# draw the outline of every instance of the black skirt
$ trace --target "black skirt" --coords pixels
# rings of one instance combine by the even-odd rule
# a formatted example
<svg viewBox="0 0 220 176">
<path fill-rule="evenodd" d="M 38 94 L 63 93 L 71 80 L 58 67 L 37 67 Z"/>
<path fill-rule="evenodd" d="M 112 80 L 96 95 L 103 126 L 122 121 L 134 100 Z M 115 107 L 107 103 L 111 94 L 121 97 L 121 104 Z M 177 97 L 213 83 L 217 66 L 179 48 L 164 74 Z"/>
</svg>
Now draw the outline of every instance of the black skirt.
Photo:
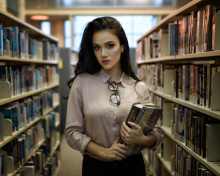
<svg viewBox="0 0 220 176">
<path fill-rule="evenodd" d="M 144 161 L 141 153 L 139 154 L 127 157 L 127 158 L 120 161 L 107 162 L 95 159 L 87 155 L 84 155 L 83 159 L 82 176 L 146 176 L 145 167 Z"/>
</svg>

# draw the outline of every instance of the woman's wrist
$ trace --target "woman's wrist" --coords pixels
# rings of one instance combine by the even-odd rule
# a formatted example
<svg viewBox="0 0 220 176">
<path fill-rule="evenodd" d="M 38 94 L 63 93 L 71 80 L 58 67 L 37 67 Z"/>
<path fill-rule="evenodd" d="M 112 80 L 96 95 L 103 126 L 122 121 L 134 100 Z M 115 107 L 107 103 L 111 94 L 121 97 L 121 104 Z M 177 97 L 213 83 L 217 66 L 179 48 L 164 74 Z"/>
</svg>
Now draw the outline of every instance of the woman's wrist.
<svg viewBox="0 0 220 176">
<path fill-rule="evenodd" d="M 154 145 L 157 141 L 157 139 L 155 135 L 151 134 L 146 136 L 144 134 L 143 139 L 142 141 L 141 139 L 142 143 L 141 145 L 143 145 L 147 147 L 150 147 Z"/>
</svg>

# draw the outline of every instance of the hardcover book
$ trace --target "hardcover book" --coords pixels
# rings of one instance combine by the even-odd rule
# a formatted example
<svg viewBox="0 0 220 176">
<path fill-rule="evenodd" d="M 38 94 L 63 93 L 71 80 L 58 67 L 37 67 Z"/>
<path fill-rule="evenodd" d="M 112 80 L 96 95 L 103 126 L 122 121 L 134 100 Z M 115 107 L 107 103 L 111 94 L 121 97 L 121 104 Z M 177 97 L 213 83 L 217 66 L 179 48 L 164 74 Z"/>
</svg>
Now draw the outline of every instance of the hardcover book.
<svg viewBox="0 0 220 176">
<path fill-rule="evenodd" d="M 142 129 L 145 136 L 148 135 L 149 132 L 151 132 L 158 120 L 162 113 L 163 109 L 162 109 L 155 105 L 151 103 L 147 102 L 140 102 L 142 103 L 137 103 L 133 104 L 130 111 L 128 116 L 126 120 L 126 123 L 129 127 L 128 122 L 128 121 L 139 125 Z M 129 145 L 129 149 L 127 153 L 129 155 L 133 155 L 141 152 L 146 147 L 142 145 Z M 118 143 L 125 144 L 125 143 L 120 135 L 120 137 Z"/>
</svg>

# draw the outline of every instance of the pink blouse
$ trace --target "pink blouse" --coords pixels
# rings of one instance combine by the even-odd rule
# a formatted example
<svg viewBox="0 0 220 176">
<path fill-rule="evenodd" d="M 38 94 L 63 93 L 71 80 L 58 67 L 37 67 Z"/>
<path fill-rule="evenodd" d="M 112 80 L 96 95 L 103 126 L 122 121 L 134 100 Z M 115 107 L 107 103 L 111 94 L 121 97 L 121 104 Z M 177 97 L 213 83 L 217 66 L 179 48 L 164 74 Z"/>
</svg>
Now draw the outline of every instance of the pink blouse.
<svg viewBox="0 0 220 176">
<path fill-rule="evenodd" d="M 146 86 L 143 82 L 138 82 L 134 90 L 135 80 L 129 77 L 123 73 L 118 83 L 118 92 L 120 96 L 120 105 L 114 104 L 110 101 L 110 97 L 113 92 L 108 89 L 108 81 L 112 82 L 112 78 L 103 70 L 99 72 L 94 74 L 89 74 L 85 73 L 77 76 L 73 83 L 69 94 L 67 110 L 65 134 L 67 142 L 72 148 L 77 150 L 84 154 L 85 154 L 85 150 L 90 140 L 97 144 L 107 148 L 109 148 L 112 144 L 120 135 L 120 131 L 122 124 L 126 119 L 133 103 L 142 101 L 147 100 L 151 101 L 150 95 Z M 159 127 L 157 126 L 152 130 L 151 134 L 156 135 L 157 141 L 155 145 L 150 148 L 153 148 L 159 144 L 162 139 L 163 135 Z"/>
</svg>

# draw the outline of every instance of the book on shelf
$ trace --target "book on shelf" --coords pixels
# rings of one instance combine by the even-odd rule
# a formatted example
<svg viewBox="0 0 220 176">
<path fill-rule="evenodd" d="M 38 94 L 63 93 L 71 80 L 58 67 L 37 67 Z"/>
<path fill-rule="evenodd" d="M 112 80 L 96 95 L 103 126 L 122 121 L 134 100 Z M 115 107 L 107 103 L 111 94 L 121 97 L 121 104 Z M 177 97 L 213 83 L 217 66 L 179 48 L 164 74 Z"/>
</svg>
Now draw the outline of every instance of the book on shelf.
<svg viewBox="0 0 220 176">
<path fill-rule="evenodd" d="M 197 14 L 197 24 L 196 39 L 196 53 L 202 52 L 202 39 L 203 29 L 202 31 L 203 27 L 203 17 L 204 19 L 203 15 L 203 11 L 198 11 Z"/>
<path fill-rule="evenodd" d="M 168 50 L 168 44 L 167 46 L 168 40 L 168 29 L 160 29 L 159 32 L 158 36 L 159 35 L 158 50 L 159 57 L 167 56 L 169 55 Z"/>
<path fill-rule="evenodd" d="M 0 142 L 3 141 L 4 141 L 4 117 L 3 113 L 0 112 Z"/>
<path fill-rule="evenodd" d="M 206 153 L 207 161 L 209 162 L 213 162 L 220 161 L 220 154 L 219 150 L 220 146 L 220 140 L 218 136 L 220 133 L 220 125 L 218 122 L 217 124 L 215 123 L 213 124 L 210 123 L 206 124 L 206 143 L 207 149 Z"/>
<path fill-rule="evenodd" d="M 220 30 L 219 32 L 220 24 L 220 6 L 217 10 L 217 7 L 214 11 L 215 16 L 213 16 L 214 25 L 213 26 L 213 49 L 216 50 L 220 50 L 220 39 L 219 41 L 220 35 Z"/>
<path fill-rule="evenodd" d="M 7 176 L 7 154 L 4 150 L 0 150 L 0 175 L 3 176 Z"/>
<path fill-rule="evenodd" d="M 138 125 L 142 128 L 144 135 L 148 135 L 149 132 L 151 132 L 158 120 L 162 113 L 163 109 L 162 109 L 155 105 L 149 102 L 145 102 L 134 103 L 131 108 L 128 116 L 126 120 L 126 124 L 130 127 L 131 126 L 127 123 L 130 122 L 132 122 Z M 146 147 L 142 145 L 131 145 L 129 146 L 128 155 L 133 155 L 141 152 Z M 118 143 L 120 143 L 125 144 L 125 143 L 120 135 L 120 137 Z"/>
<path fill-rule="evenodd" d="M 205 23 L 205 30 L 204 32 L 205 34 L 204 43 L 205 41 L 204 46 L 204 51 L 211 51 L 212 49 L 212 26 L 213 10 L 213 5 L 211 4 L 209 5 L 207 5 L 206 8 Z"/>
<path fill-rule="evenodd" d="M 169 47 L 170 55 L 178 55 L 178 30 L 179 30 L 178 26 L 179 24 L 170 23 L 169 26 Z"/>
</svg>

